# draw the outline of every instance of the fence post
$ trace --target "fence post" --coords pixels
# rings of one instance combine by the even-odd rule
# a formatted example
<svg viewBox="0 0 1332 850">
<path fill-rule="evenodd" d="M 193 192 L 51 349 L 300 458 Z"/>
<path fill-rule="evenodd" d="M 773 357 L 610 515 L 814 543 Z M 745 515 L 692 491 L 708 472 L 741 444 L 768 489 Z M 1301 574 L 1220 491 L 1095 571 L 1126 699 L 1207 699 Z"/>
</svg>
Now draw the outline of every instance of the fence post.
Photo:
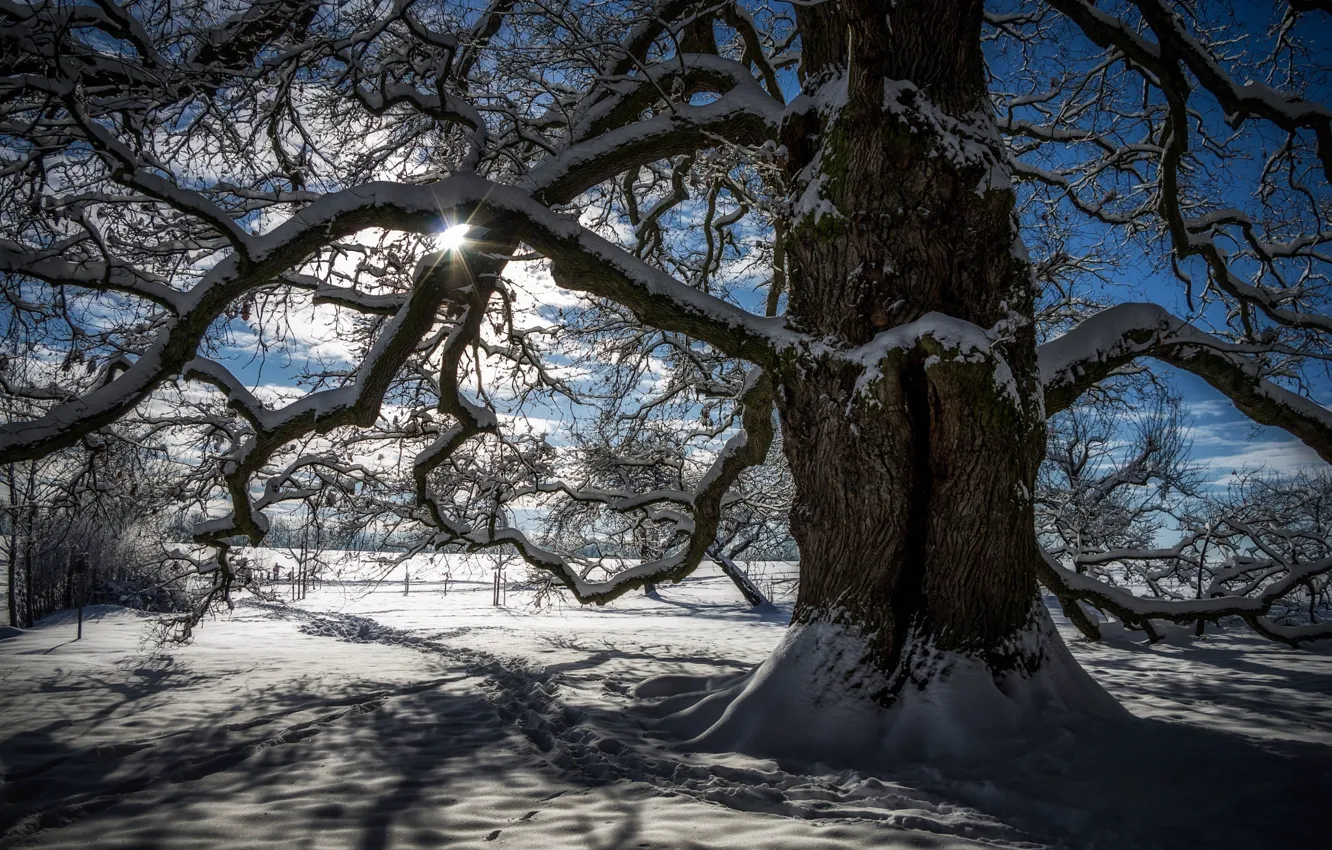
<svg viewBox="0 0 1332 850">
<path fill-rule="evenodd" d="M 86 557 L 81 553 L 74 557 L 72 582 L 74 586 L 74 590 L 78 596 L 78 620 L 76 640 L 81 640 L 83 628 L 83 616 L 87 595 L 87 566 Z"/>
</svg>

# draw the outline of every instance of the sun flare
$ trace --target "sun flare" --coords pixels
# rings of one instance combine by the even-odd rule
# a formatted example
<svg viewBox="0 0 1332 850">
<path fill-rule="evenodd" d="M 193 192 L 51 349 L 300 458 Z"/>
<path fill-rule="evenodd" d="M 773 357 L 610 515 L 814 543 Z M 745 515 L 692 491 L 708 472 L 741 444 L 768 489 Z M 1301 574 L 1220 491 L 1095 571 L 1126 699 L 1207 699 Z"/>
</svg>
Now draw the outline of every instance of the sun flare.
<svg viewBox="0 0 1332 850">
<path fill-rule="evenodd" d="M 439 241 L 442 250 L 449 251 L 455 251 L 461 249 L 465 243 L 467 234 L 471 228 L 470 224 L 463 223 L 449 227 L 440 234 Z"/>
</svg>

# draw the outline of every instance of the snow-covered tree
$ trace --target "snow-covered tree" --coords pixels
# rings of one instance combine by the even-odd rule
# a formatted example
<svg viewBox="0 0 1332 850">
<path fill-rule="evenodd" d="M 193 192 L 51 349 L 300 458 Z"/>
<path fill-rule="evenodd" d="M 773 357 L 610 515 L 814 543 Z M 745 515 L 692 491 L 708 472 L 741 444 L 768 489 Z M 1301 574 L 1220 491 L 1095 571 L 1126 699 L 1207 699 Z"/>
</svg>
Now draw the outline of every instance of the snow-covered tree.
<svg viewBox="0 0 1332 850">
<path fill-rule="evenodd" d="M 205 447 L 188 485 L 194 499 L 228 507 L 197 528 L 220 601 L 245 577 L 229 560 L 235 538 L 262 541 L 273 509 L 323 490 L 431 546 L 510 547 L 585 603 L 689 575 L 717 542 L 735 482 L 767 458 L 777 427 L 794 490 L 788 527 L 800 550 L 801 581 L 790 634 L 769 662 L 742 680 L 668 703 L 698 745 L 858 758 L 870 737 L 891 749 L 952 726 L 1002 732 L 1055 708 L 1103 714 L 1117 708 L 1069 658 L 1038 599 L 1037 577 L 1059 595 L 1118 606 L 1139 618 L 1241 616 L 1292 641 L 1327 635 L 1326 624 L 1291 631 L 1268 617 L 1284 590 L 1332 570 L 1332 560 L 1293 561 L 1278 582 L 1221 582 L 1209 598 L 1142 602 L 1039 548 L 1034 500 L 1049 418 L 1126 371 L 1161 363 L 1198 374 L 1255 421 L 1283 428 L 1332 461 L 1332 415 L 1309 395 L 1331 333 L 1328 234 L 1332 139 L 1320 3 L 1220 4 L 1173 0 L 823 0 L 625 0 L 617 3 L 255 0 L 186 4 L 6 0 L 0 6 L 4 160 L 0 175 L 0 261 L 9 323 L 38 343 L 10 354 L 50 366 L 40 383 L 4 389 L 45 401 L 41 412 L 0 431 L 0 461 L 40 458 L 121 419 L 146 416 Z M 565 479 L 556 449 L 523 423 L 600 400 L 650 411 L 668 403 L 697 417 L 676 448 L 708 470 L 682 485 L 628 493 Z M 592 581 L 571 557 L 526 535 L 515 511 L 560 500 L 594 503 L 607 513 L 651 515 L 668 547 L 660 556 Z M 293 351 L 315 315 L 331 325 L 348 361 L 306 359 L 301 394 L 262 392 L 221 353 Z M 1185 316 L 1097 283 L 1129 273 L 1177 281 Z"/>
</svg>

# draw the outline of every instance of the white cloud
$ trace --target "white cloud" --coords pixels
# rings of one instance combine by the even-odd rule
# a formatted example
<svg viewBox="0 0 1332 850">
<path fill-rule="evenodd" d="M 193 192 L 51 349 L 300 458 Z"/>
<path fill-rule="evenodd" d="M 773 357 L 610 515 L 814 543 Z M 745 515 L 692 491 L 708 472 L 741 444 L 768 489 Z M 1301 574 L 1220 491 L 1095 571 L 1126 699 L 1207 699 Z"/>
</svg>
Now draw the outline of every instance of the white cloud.
<svg viewBox="0 0 1332 850">
<path fill-rule="evenodd" d="M 1215 476 L 1210 483 L 1223 487 L 1233 482 L 1238 472 L 1249 470 L 1261 470 L 1281 475 L 1290 475 L 1301 471 L 1326 465 L 1314 451 L 1298 440 L 1274 440 L 1248 443 L 1232 442 L 1234 451 L 1224 454 L 1215 454 L 1200 458 Z"/>
</svg>

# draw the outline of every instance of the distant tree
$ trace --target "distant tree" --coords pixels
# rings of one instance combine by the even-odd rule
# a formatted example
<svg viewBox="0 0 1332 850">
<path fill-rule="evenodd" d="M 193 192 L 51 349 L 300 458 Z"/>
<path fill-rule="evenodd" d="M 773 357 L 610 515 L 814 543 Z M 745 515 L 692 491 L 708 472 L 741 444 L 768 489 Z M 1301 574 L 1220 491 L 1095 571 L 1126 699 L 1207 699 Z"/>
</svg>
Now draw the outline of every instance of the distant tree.
<svg viewBox="0 0 1332 850">
<path fill-rule="evenodd" d="M 48 613 L 82 604 L 112 603 L 148 610 L 171 611 L 188 607 L 188 587 L 182 585 L 162 540 L 160 514 L 163 495 L 152 475 L 157 464 L 137 446 L 103 432 L 86 437 L 81 451 L 64 450 L 41 461 L 18 461 L 5 465 L 0 487 L 3 492 L 4 557 L 8 565 L 8 611 L 12 624 L 28 626 Z"/>
<path fill-rule="evenodd" d="M 1112 402 L 1091 402 L 1068 408 L 1050 419 L 1047 452 L 1037 480 L 1036 512 L 1038 537 L 1052 562 L 1069 565 L 1078 576 L 1091 574 L 1110 585 L 1160 596 L 1152 574 L 1133 567 L 1161 553 L 1156 541 L 1196 518 L 1203 486 L 1197 467 L 1190 462 L 1178 398 L 1166 393 L 1137 415 Z M 1071 621 L 1089 638 L 1099 639 L 1100 631 L 1078 603 L 1080 596 L 1066 592 L 1057 580 L 1049 579 Z M 1143 628 L 1153 637 L 1160 637 L 1148 617 L 1126 616 L 1126 625 Z"/>
<path fill-rule="evenodd" d="M 1140 417 L 1129 439 L 1104 407 L 1073 408 L 1052 420 L 1049 451 L 1038 482 L 1037 521 L 1050 571 L 1068 562 L 1078 577 L 1070 582 L 1084 591 L 1069 594 L 1059 581 L 1051 580 L 1071 621 L 1090 638 L 1099 639 L 1100 627 L 1082 606 L 1087 604 L 1158 640 L 1162 635 L 1154 619 L 1193 625 L 1197 634 L 1204 634 L 1206 621 L 1217 619 L 1212 599 L 1243 597 L 1263 606 L 1264 614 L 1231 610 L 1260 634 L 1289 643 L 1325 635 L 1332 615 L 1332 573 L 1325 566 L 1332 553 L 1332 478 L 1325 472 L 1281 476 L 1256 470 L 1243 470 L 1228 488 L 1218 489 L 1203 482 L 1201 468 L 1190 461 L 1176 402 L 1172 400 Z"/>
<path fill-rule="evenodd" d="M 713 464 L 714 452 L 689 453 L 689 447 L 700 435 L 697 431 L 680 429 L 677 424 L 692 411 L 659 400 L 650 416 L 625 416 L 612 409 L 573 429 L 571 446 L 558 467 L 564 479 L 575 484 L 559 486 L 572 497 L 556 503 L 543 517 L 543 544 L 581 553 L 579 573 L 584 580 L 595 573 L 615 575 L 629 565 L 658 561 L 688 537 L 672 505 L 635 510 L 606 510 L 607 505 L 646 498 L 651 502 L 664 493 L 692 492 Z M 785 516 L 790 504 L 791 488 L 786 466 L 772 453 L 767 464 L 750 468 L 733 483 L 724 500 L 715 542 L 707 554 L 753 606 L 769 601 L 733 560 L 748 550 L 787 536 Z M 728 430 L 733 423 L 728 418 L 700 436 L 711 437 Z"/>
<path fill-rule="evenodd" d="M 930 0 L 801 2 L 637 0 L 613 3 L 262 0 L 182 5 L 54 0 L 0 6 L 4 156 L 0 192 L 7 321 L 38 343 L 14 353 L 50 373 L 6 392 L 38 400 L 40 410 L 0 430 L 0 463 L 47 457 L 112 423 L 138 417 L 204 449 L 183 493 L 197 504 L 229 504 L 195 529 L 212 583 L 197 615 L 246 581 L 230 559 L 235 537 L 261 542 L 276 504 L 335 489 L 365 519 L 426 546 L 510 547 L 585 603 L 689 575 L 718 543 L 736 483 L 768 457 L 777 427 L 793 487 L 788 529 L 800 548 L 800 586 L 787 643 L 757 675 L 705 697 L 685 721 L 703 744 L 819 754 L 832 732 L 817 726 L 791 736 L 788 719 L 858 698 L 891 709 L 972 670 L 995 711 L 971 710 L 968 722 L 1018 722 L 1037 703 L 1110 711 L 1108 698 L 1071 662 L 1039 601 L 1037 585 L 1141 619 L 1244 617 L 1263 633 L 1293 642 L 1332 635 L 1328 623 L 1288 626 L 1271 616 L 1287 591 L 1332 570 L 1332 560 L 1286 560 L 1277 582 L 1221 581 L 1205 599 L 1141 600 L 1077 568 L 1077 554 L 1042 552 L 1036 533 L 1037 472 L 1047 447 L 1047 419 L 1152 360 L 1198 374 L 1255 421 L 1283 428 L 1332 461 L 1332 415 L 1308 395 L 1328 351 L 1332 128 L 1321 9 L 1176 0 Z M 627 495 L 580 488 L 529 422 L 591 408 L 652 410 L 677 409 L 675 450 L 709 467 L 680 485 Z M 664 553 L 610 575 L 586 578 L 573 557 L 538 545 L 516 521 L 518 509 L 557 510 L 560 500 L 597 503 L 606 514 L 653 518 Z M 293 351 L 315 305 L 333 305 L 337 339 L 355 364 L 309 361 L 298 398 L 260 394 L 217 356 L 226 348 Z M 1185 317 L 1155 302 L 1130 302 L 1106 280 L 1154 272 L 1178 281 Z M 554 278 L 561 306 L 551 303 L 531 263 Z"/>
</svg>

